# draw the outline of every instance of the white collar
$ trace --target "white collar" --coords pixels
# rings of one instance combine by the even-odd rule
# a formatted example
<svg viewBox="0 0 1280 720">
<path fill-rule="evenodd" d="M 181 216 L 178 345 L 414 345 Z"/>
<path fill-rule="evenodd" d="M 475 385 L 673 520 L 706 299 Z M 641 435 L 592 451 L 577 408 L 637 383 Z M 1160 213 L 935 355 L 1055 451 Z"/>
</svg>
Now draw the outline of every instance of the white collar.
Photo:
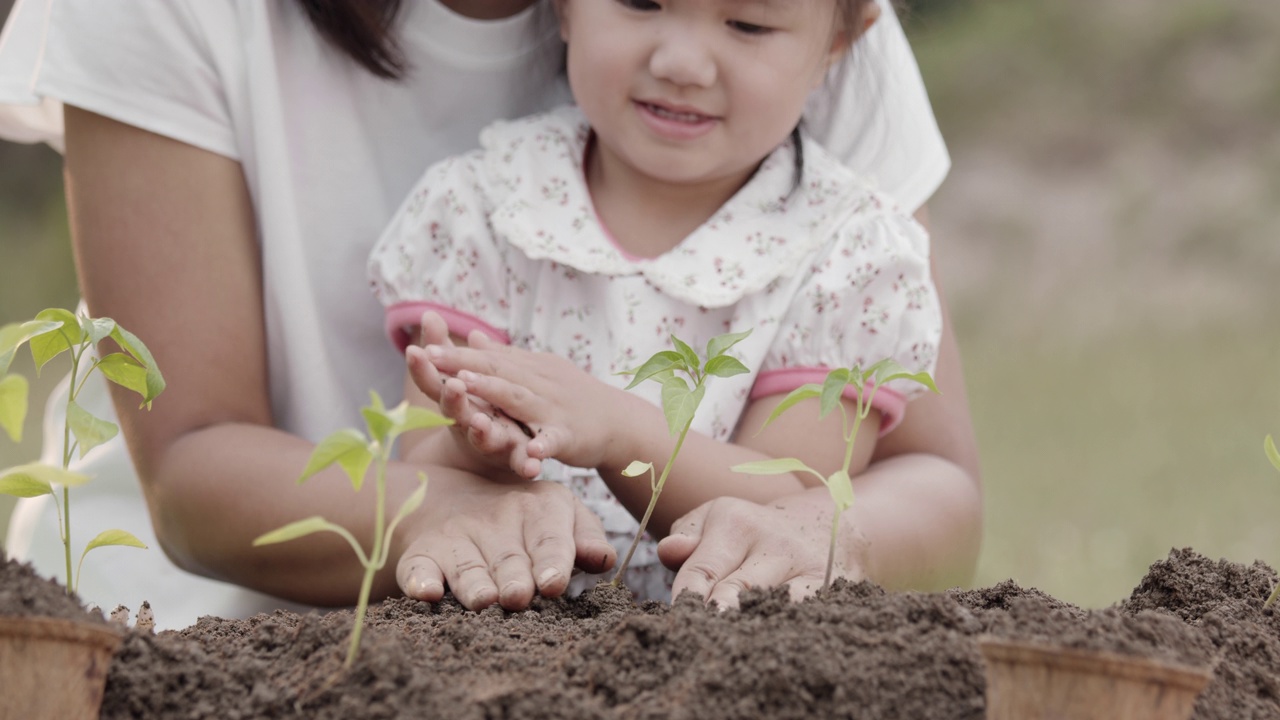
<svg viewBox="0 0 1280 720">
<path fill-rule="evenodd" d="M 493 231 L 532 259 L 545 259 L 589 273 L 614 276 L 640 275 L 662 292 L 689 303 L 710 308 L 727 306 L 799 270 L 814 249 L 829 239 L 836 225 L 870 195 L 870 190 L 815 143 L 804 141 L 804 174 L 798 187 L 795 182 L 795 147 L 790 139 L 768 156 L 751 179 L 723 207 L 673 249 L 653 259 L 631 258 L 618 248 L 596 216 L 582 169 L 591 129 L 578 109 L 569 105 L 544 115 L 491 125 L 481 134 L 485 171 L 494 194 Z"/>
</svg>

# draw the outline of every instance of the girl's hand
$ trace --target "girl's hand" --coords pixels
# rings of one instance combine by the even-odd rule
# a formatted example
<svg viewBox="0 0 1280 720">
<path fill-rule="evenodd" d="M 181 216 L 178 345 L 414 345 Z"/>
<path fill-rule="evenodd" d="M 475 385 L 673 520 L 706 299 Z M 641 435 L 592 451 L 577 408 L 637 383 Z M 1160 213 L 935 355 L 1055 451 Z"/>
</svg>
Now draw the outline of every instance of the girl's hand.
<svg viewBox="0 0 1280 720">
<path fill-rule="evenodd" d="M 501 485 L 475 478 L 472 482 L 453 485 L 447 496 L 430 496 L 413 527 L 406 528 L 406 545 L 397 562 L 396 581 L 407 597 L 433 602 L 442 599 L 446 586 L 467 609 L 481 610 L 497 602 L 506 610 L 526 609 L 535 592 L 552 598 L 566 591 L 574 566 L 591 573 L 605 572 L 614 566 L 616 552 L 607 540 L 600 521 L 560 483 L 547 482 Z"/>
<path fill-rule="evenodd" d="M 493 343 L 478 333 L 473 333 L 468 346 L 430 345 L 425 348 L 426 357 L 438 373 L 455 375 L 471 399 L 499 409 L 517 433 L 523 425 L 533 436 L 523 448 L 525 456 L 535 461 L 551 458 L 579 467 L 600 467 L 607 464 L 609 452 L 617 447 L 616 428 L 634 427 L 637 414 L 656 411 L 651 405 L 638 397 L 602 382 L 564 358 Z"/>
<path fill-rule="evenodd" d="M 528 457 L 527 446 L 531 434 L 526 426 L 512 419 L 495 406 L 468 393 L 464 383 L 439 370 L 429 359 L 422 347 L 410 346 L 405 353 L 411 382 L 426 398 L 433 402 L 440 413 L 455 421 L 450 429 L 455 449 L 462 454 L 445 463 L 502 481 L 505 472 L 495 476 L 492 470 L 509 471 L 515 475 L 504 478 L 516 481 L 532 480 L 541 472 L 540 460 Z M 454 348 L 445 320 L 433 311 L 423 314 L 420 328 L 422 344 Z M 475 341 L 485 347 L 487 339 L 478 334 Z M 414 397 L 411 388 L 406 388 L 406 396 Z M 406 459 L 414 458 L 406 454 Z"/>
</svg>

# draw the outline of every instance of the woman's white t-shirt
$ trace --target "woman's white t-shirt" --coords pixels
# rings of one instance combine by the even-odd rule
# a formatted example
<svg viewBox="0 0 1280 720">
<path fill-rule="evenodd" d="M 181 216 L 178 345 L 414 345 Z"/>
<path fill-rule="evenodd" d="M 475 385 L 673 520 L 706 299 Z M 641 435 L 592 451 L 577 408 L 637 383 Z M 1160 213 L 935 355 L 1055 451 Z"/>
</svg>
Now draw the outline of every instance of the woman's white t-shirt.
<svg viewBox="0 0 1280 720">
<path fill-rule="evenodd" d="M 279 427 L 312 440 L 356 423 L 371 388 L 389 399 L 401 395 L 403 360 L 382 336 L 382 310 L 368 290 L 364 272 L 367 253 L 425 166 L 476 146 L 479 130 L 496 119 L 518 117 L 563 103 L 570 97 L 560 73 L 561 46 L 549 6 L 541 3 L 505 21 L 477 21 L 458 16 L 435 0 L 405 2 L 397 30 L 411 70 L 401 82 L 378 80 L 319 38 L 294 1 L 271 0 L 130 0 L 127 6 L 102 0 L 18 0 L 0 38 L 0 137 L 60 145 L 59 101 L 240 161 L 255 205 L 262 260 L 272 408 Z M 812 101 L 805 119 L 810 132 L 840 158 L 908 209 L 922 205 L 945 176 L 950 164 L 908 45 L 890 10 Z M 183 627 L 205 613 L 236 617 L 284 603 L 176 570 L 152 541 L 153 550 L 102 548 L 85 566 L 80 595 L 108 607 L 150 600 L 161 627 Z M 95 482 L 79 490 L 73 504 L 77 547 L 105 527 L 121 527 L 153 541 L 146 510 L 122 439 L 116 438 L 81 461 Z M 13 556 L 30 558 L 47 574 L 60 574 L 61 556 L 52 508 L 40 501 L 22 501 L 6 543 Z M 114 416 L 100 382 L 82 400 L 101 416 Z M 45 438 L 60 438 L 61 410 L 47 413 Z"/>
</svg>

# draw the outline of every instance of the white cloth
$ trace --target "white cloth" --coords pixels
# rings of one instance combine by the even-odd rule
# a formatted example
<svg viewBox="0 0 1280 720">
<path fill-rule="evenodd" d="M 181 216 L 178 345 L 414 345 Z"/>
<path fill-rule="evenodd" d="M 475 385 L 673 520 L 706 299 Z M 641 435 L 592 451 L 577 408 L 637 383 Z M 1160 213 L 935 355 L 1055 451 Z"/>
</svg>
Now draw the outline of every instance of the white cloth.
<svg viewBox="0 0 1280 720">
<path fill-rule="evenodd" d="M 814 142 L 804 141 L 802 176 L 795 175 L 796 148 L 790 139 L 766 158 L 749 182 L 701 226 L 671 250 L 653 259 L 635 259 L 619 248 L 597 218 L 583 172 L 591 128 L 577 107 L 567 106 L 553 112 L 492 125 L 481 134 L 481 148 L 429 167 L 373 250 L 369 261 L 370 285 L 388 311 L 388 332 L 399 346 L 425 309 L 439 310 L 457 335 L 478 327 L 504 343 L 565 357 L 604 383 L 623 389 L 630 380 L 621 374 L 671 346 L 672 334 L 698 349 L 723 332 L 753 331 L 733 351 L 751 372 L 709 381 L 692 429 L 722 441 L 730 438 L 749 399 L 823 381 L 828 370 L 892 359 L 912 371 L 934 371 L 942 327 L 940 308 L 930 275 L 928 234 L 889 197 L 876 192 Z M 591 471 L 592 480 L 569 483 L 582 500 L 603 519 L 612 540 L 625 549 L 639 526 Z M 906 400 L 924 391 L 921 385 L 899 380 L 878 389 L 873 400 L 889 430 L 902 418 Z M 649 381 L 631 390 L 660 406 L 661 385 Z M 658 562 L 652 545 L 634 567 Z"/>
<path fill-rule="evenodd" d="M 561 104 L 569 97 L 558 72 L 561 47 L 548 8 L 542 4 L 505 21 L 485 22 L 462 18 L 434 0 L 405 2 L 399 33 L 412 71 L 403 82 L 380 81 L 326 46 L 290 0 L 17 0 L 0 43 L 0 121 L 0 138 L 61 144 L 57 102 L 69 103 L 237 160 L 243 165 L 259 220 L 273 410 L 280 427 L 311 439 L 359 422 L 358 410 L 373 388 L 390 401 L 401 394 L 403 361 L 382 338 L 381 309 L 366 289 L 364 271 L 367 252 L 425 166 L 476 146 L 477 131 L 495 119 L 517 117 Z M 852 59 L 863 67 L 827 88 L 838 100 L 815 99 L 815 128 L 822 143 L 848 149 L 843 158 L 912 208 L 925 200 L 945 176 L 949 163 L 902 32 L 888 12 Z M 108 568 L 88 562 L 126 592 L 116 592 L 86 575 L 81 594 L 107 605 L 172 596 L 174 604 L 156 608 L 157 624 L 173 628 L 204 612 L 233 617 L 241 612 L 195 590 L 154 568 L 168 563 L 158 550 L 130 553 Z M 149 521 L 121 440 L 101 448 L 103 474 L 74 500 L 81 526 L 97 527 L 100 514 L 111 512 L 111 524 L 135 531 Z M 53 519 L 48 509 L 25 501 L 8 540 L 9 547 L 44 545 Z M 36 561 L 43 572 L 60 575 L 61 562 Z M 41 515 L 43 527 L 36 531 L 26 515 Z M 189 577 L 193 588 L 210 586 Z"/>
</svg>

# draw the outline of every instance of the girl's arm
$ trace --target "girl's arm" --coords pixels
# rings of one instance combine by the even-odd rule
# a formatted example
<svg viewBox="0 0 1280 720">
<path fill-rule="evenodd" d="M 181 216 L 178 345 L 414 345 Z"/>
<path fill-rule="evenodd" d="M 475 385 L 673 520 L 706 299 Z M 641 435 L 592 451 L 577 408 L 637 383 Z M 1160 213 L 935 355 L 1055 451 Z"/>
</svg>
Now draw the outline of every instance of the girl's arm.
<svg viewBox="0 0 1280 720">
<path fill-rule="evenodd" d="M 115 402 L 162 548 L 181 568 L 314 605 L 351 603 L 359 584 L 360 569 L 349 547 L 337 536 L 317 535 L 305 541 L 255 548 L 250 543 L 261 533 L 318 513 L 366 538 L 372 533 L 371 488 L 356 500 L 342 472 L 328 472 L 299 487 L 294 483 L 314 446 L 273 426 L 269 402 L 261 270 L 252 205 L 240 165 L 233 160 L 72 107 L 66 109 L 66 184 L 80 286 L 93 315 L 114 317 L 146 342 L 166 376 L 168 389 L 150 412 L 139 412 L 135 398 L 116 392 Z M 611 564 L 612 555 L 599 526 L 582 528 L 569 495 L 544 488 L 496 493 L 493 485 L 462 472 L 428 467 L 431 484 L 426 505 L 398 532 L 391 557 L 401 558 L 401 585 L 421 596 L 437 594 L 444 579 L 463 600 L 479 607 L 498 599 L 517 607 L 533 593 L 533 577 L 555 572 L 537 587 L 551 595 L 564 588 L 575 554 L 583 565 Z M 391 469 L 388 503 L 394 508 L 415 486 L 416 467 L 399 463 Z M 520 538 L 494 528 L 499 507 L 511 508 L 530 525 Z M 390 567 L 379 577 L 376 593 L 383 597 L 396 591 L 396 569 Z M 511 564 L 493 568 L 471 560 L 508 552 Z"/>
</svg>

